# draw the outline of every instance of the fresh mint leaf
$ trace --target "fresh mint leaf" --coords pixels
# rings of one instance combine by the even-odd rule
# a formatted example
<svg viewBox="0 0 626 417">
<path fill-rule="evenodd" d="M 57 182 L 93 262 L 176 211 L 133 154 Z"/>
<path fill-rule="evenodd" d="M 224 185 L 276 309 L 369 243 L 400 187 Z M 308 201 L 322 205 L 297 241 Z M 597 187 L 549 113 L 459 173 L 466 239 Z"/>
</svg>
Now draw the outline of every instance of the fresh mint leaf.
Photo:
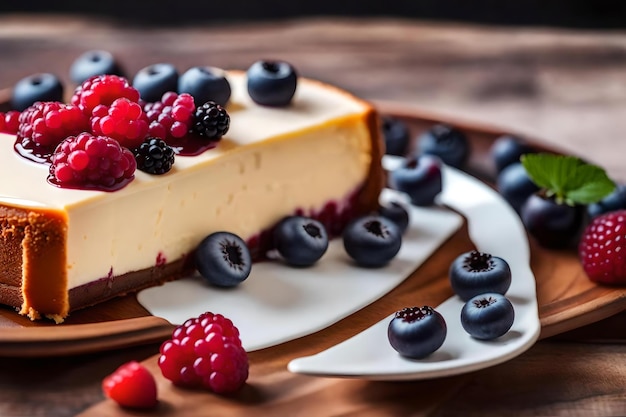
<svg viewBox="0 0 626 417">
<path fill-rule="evenodd" d="M 521 161 L 532 181 L 539 187 L 547 191 L 550 195 L 554 195 L 557 202 L 571 204 L 589 204 L 599 201 L 614 190 L 615 184 L 607 175 L 603 169 L 595 165 L 589 164 L 577 157 L 543 153 L 530 153 L 522 156 Z"/>
</svg>

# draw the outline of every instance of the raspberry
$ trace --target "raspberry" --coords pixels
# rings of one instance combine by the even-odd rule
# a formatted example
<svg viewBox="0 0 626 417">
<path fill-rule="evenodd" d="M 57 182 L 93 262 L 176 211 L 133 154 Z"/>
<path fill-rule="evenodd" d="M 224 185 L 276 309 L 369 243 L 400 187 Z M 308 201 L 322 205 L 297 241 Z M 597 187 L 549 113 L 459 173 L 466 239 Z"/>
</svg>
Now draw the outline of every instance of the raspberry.
<svg viewBox="0 0 626 417">
<path fill-rule="evenodd" d="M 166 173 L 171 169 L 175 159 L 174 149 L 158 138 L 148 138 L 135 150 L 135 157 L 138 169 L 147 173 L 160 175 Z"/>
<path fill-rule="evenodd" d="M 226 110 L 221 106 L 213 102 L 209 101 L 196 109 L 194 117 L 194 130 L 201 136 L 211 140 L 218 140 L 229 130 L 230 118 Z"/>
<path fill-rule="evenodd" d="M 247 379 L 249 368 L 247 354 L 241 344 L 238 330 L 229 319 L 219 314 L 207 312 L 196 318 L 189 319 L 182 325 L 177 327 L 174 331 L 171 339 L 166 341 L 161 345 L 158 363 L 164 377 L 170 380 L 176 385 L 190 387 L 202 387 L 219 394 L 233 393 L 242 387 Z"/>
<path fill-rule="evenodd" d="M 50 169 L 50 174 L 48 178 L 50 182 L 61 187 L 73 188 L 94 189 L 109 191 L 121 188 L 133 179 L 136 163 L 131 151 L 123 147 L 114 139 L 103 136 L 94 136 L 88 133 L 82 133 L 76 136 L 70 136 L 59 144 L 53 154 Z"/>
<path fill-rule="evenodd" d="M 5 113 L 0 112 L 0 133 L 4 133 L 15 134 L 18 132 L 19 126 L 19 118 L 21 113 L 17 111 L 9 111 Z"/>
<path fill-rule="evenodd" d="M 157 405 L 157 388 L 154 376 L 142 365 L 134 360 L 121 366 L 114 372 L 105 378 L 102 383 L 102 388 L 105 395 L 124 407 L 135 408 L 151 408 Z"/>
<path fill-rule="evenodd" d="M 606 284 L 626 284 L 626 210 L 620 210 L 604 214 L 593 219 L 586 228 L 579 244 L 579 257 L 584 269 L 591 281 Z"/>
<path fill-rule="evenodd" d="M 93 110 L 91 121 L 91 129 L 94 134 L 99 135 L 107 136 L 117 140 L 121 145 L 131 149 L 134 149 L 142 143 L 148 132 L 148 126 L 142 109 L 140 105 L 125 98 L 119 98 L 112 102 L 109 108 L 103 105 L 96 106 Z"/>
<path fill-rule="evenodd" d="M 193 98 L 190 94 L 183 93 L 179 95 L 174 92 L 168 92 L 163 95 L 160 102 L 148 103 L 144 105 L 144 111 L 150 124 L 149 129 L 150 136 L 157 137 L 166 141 L 172 138 L 181 138 L 187 135 L 193 123 L 193 115 L 195 111 L 195 106 Z"/>
<path fill-rule="evenodd" d="M 138 102 L 140 97 L 138 90 L 132 87 L 126 78 L 114 75 L 98 75 L 88 79 L 78 86 L 71 99 L 71 104 L 79 106 L 84 113 L 88 116 L 92 116 L 92 111 L 99 105 L 110 106 L 116 99 L 125 98 L 132 102 Z"/>
<path fill-rule="evenodd" d="M 24 143 L 29 141 L 41 146 L 48 147 L 52 149 L 68 136 L 78 134 L 88 129 L 88 121 L 78 107 L 58 102 L 37 102 L 22 112 L 19 118 L 19 127 L 17 132 L 18 140 Z"/>
</svg>

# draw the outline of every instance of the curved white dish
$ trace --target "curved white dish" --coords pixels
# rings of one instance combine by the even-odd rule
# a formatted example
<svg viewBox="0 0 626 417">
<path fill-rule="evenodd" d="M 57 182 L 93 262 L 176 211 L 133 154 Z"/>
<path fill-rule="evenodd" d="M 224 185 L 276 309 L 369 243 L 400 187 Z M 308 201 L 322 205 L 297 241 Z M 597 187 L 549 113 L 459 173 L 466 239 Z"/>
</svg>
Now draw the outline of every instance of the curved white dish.
<svg viewBox="0 0 626 417">
<path fill-rule="evenodd" d="M 360 378 L 376 380 L 414 380 L 453 375 L 488 367 L 508 360 L 520 354 L 532 346 L 539 336 L 540 328 L 534 276 L 529 266 L 530 254 L 526 233 L 517 215 L 499 195 L 483 183 L 459 171 L 446 167 L 444 174 L 444 188 L 440 201 L 467 216 L 470 237 L 478 249 L 506 259 L 511 267 L 513 276 L 512 285 L 506 296 L 513 302 L 516 314 L 513 326 L 507 334 L 493 341 L 480 341 L 469 336 L 460 325 L 460 313 L 463 303 L 458 297 L 452 297 L 436 308 L 445 318 L 448 328 L 447 337 L 442 347 L 426 359 L 414 360 L 403 358 L 390 346 L 387 336 L 387 327 L 392 315 L 357 335 L 331 348 L 312 356 L 294 359 L 288 365 L 289 370 L 296 373 L 323 376 Z"/>
<path fill-rule="evenodd" d="M 244 347 L 249 351 L 265 348 L 304 336 L 327 327 L 364 307 L 383 296 L 403 281 L 433 253 L 436 249 L 459 229 L 464 220 L 458 214 L 443 208 L 427 208 L 409 207 L 411 220 L 409 228 L 404 236 L 400 253 L 386 266 L 379 269 L 368 269 L 356 267 L 345 253 L 340 239 L 333 240 L 323 258 L 313 267 L 302 269 L 289 267 L 277 262 L 269 261 L 255 264 L 248 279 L 234 289 L 220 289 L 207 286 L 198 276 L 192 277 L 141 291 L 138 295 L 139 302 L 154 315 L 164 318 L 174 324 L 179 324 L 206 311 L 223 314 L 231 319 L 239 329 Z M 393 195 L 402 199 L 403 195 L 387 190 L 381 198 L 388 198 Z"/>
</svg>

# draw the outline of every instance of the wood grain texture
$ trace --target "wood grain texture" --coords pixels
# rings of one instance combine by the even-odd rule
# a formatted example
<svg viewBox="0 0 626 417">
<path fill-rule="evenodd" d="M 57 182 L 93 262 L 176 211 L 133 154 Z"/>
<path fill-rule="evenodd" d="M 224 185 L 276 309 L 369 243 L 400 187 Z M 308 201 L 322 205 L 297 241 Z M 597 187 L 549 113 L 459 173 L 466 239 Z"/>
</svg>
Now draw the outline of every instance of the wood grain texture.
<svg viewBox="0 0 626 417">
<path fill-rule="evenodd" d="M 369 99 L 415 106 L 437 118 L 441 116 L 499 126 L 541 139 L 548 145 L 603 163 L 615 178 L 626 180 L 621 138 L 626 127 L 626 33 L 470 26 L 387 19 L 357 20 L 318 19 L 272 22 L 244 25 L 221 25 L 148 29 L 66 16 L 52 17 L 2 15 L 0 21 L 0 86 L 6 86 L 33 72 L 52 71 L 66 78 L 68 64 L 85 49 L 102 48 L 114 52 L 125 64 L 129 74 L 146 65 L 161 61 L 175 62 L 181 70 L 200 63 L 230 68 L 244 68 L 260 57 L 285 58 L 295 63 L 304 75 L 331 82 Z M 207 415 L 272 415 L 459 416 L 622 416 L 626 414 L 625 366 L 626 314 L 620 314 L 540 342 L 522 356 L 499 366 L 461 376 L 421 382 L 387 383 L 291 376 L 283 370 L 288 360 L 334 343 L 333 333 L 324 332 L 251 355 L 250 385 L 235 398 L 220 398 L 209 394 L 180 391 L 161 380 L 159 386 L 164 399 L 156 412 L 142 415 L 179 415 L 182 409 Z M 138 415 L 121 410 L 108 400 L 87 409 L 102 400 L 101 379 L 126 360 L 144 360 L 154 370 L 158 343 L 101 353 L 54 358 L 0 358 L 0 415 L 72 417 L 84 410 L 84 416 Z M 353 318 L 342 321 L 332 330 L 344 335 L 357 333 L 394 307 L 375 303 Z M 129 318 L 143 315 L 142 309 L 130 306 L 112 310 Z M 441 288 L 426 284 L 422 295 L 429 300 Z M 549 258 L 539 262 L 542 268 L 551 269 Z M 106 307 L 90 319 L 107 316 Z M 571 288 L 565 285 L 560 291 L 567 295 Z M 463 239 L 451 245 L 468 245 Z M 437 280 L 436 274 L 425 280 Z M 611 344 L 589 344 L 600 341 Z"/>
</svg>

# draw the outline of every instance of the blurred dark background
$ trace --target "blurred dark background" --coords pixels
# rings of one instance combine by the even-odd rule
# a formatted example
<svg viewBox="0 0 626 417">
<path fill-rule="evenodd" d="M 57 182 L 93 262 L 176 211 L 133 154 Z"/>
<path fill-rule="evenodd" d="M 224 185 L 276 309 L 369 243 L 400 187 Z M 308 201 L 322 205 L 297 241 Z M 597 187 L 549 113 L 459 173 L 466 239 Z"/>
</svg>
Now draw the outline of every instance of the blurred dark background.
<svg viewBox="0 0 626 417">
<path fill-rule="evenodd" d="M 626 1 L 614 0 L 502 0 L 415 0 L 393 1 L 318 0 L 314 1 L 282 0 L 231 0 L 209 1 L 187 0 L 170 1 L 162 0 L 92 0 L 31 0 L 27 1 L 1 0 L 0 13 L 44 12 L 85 14 L 121 20 L 125 23 L 171 25 L 238 21 L 247 20 L 271 20 L 296 17 L 324 16 L 328 15 L 357 17 L 382 16 L 470 22 L 490 24 L 574 27 L 593 28 L 626 28 Z"/>
</svg>

